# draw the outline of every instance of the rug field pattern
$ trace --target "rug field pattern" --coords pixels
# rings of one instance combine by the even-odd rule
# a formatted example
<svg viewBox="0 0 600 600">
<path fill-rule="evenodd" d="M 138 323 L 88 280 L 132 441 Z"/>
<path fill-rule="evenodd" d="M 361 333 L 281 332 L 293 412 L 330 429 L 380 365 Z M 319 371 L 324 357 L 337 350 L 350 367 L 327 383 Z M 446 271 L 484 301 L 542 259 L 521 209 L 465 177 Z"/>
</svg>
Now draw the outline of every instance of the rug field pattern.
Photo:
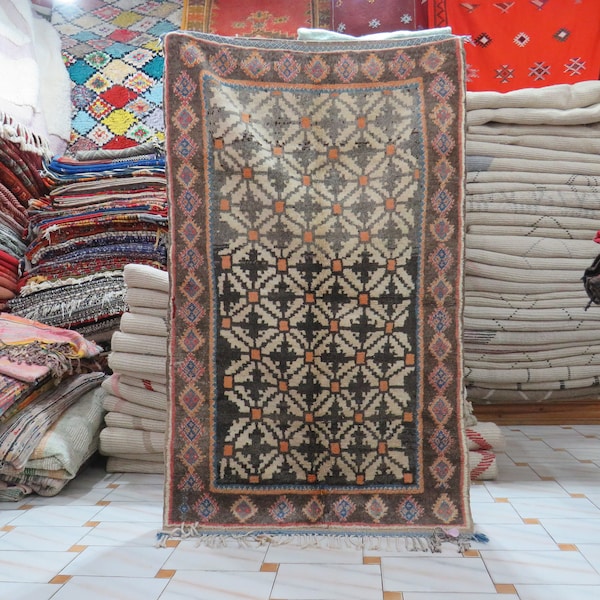
<svg viewBox="0 0 600 600">
<path fill-rule="evenodd" d="M 168 424 L 165 528 L 192 525 L 203 532 L 421 532 L 442 525 L 469 529 L 468 476 L 461 408 L 462 386 L 461 316 L 462 312 L 463 97 L 461 41 L 451 36 L 410 44 L 395 42 L 329 45 L 223 38 L 206 34 L 172 33 L 165 38 L 166 125 L 172 237 L 170 254 L 171 300 L 169 351 L 169 391 L 173 401 Z"/>
</svg>

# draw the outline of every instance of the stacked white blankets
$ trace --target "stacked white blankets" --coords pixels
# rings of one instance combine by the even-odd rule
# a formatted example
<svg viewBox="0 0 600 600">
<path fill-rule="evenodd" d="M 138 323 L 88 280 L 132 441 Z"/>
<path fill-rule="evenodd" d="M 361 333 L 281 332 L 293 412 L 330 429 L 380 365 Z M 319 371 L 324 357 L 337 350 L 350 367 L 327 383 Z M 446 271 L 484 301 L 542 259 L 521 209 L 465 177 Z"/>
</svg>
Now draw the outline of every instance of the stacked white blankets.
<svg viewBox="0 0 600 600">
<path fill-rule="evenodd" d="M 166 320 L 169 301 L 169 286 L 167 273 L 149 266 L 132 264 L 124 266 L 127 311 L 121 317 L 120 330 L 113 333 L 108 363 L 113 373 L 102 384 L 108 393 L 104 400 L 106 426 L 100 434 L 100 453 L 108 457 L 107 472 L 164 473 L 164 434 L 166 426 L 167 406 L 166 376 L 167 336 Z"/>
<path fill-rule="evenodd" d="M 469 399 L 475 403 L 514 402 L 535 402 L 598 397 L 600 378 L 600 307 L 592 305 L 587 311 L 588 299 L 580 279 L 600 250 L 594 239 L 600 224 L 600 81 L 585 82 L 509 92 L 470 92 L 467 96 L 466 252 L 464 334 L 465 365 Z"/>
</svg>

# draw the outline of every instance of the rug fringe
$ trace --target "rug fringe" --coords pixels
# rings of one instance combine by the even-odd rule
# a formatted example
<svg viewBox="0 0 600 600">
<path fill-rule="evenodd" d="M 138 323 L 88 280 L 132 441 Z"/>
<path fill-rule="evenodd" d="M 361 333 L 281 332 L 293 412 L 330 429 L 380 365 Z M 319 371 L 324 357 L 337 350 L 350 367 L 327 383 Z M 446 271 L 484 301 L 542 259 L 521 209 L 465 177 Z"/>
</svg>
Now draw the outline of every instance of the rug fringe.
<svg viewBox="0 0 600 600">
<path fill-rule="evenodd" d="M 478 533 L 468 534 L 460 533 L 454 529 L 446 530 L 440 527 L 429 533 L 374 535 L 367 535 L 316 533 L 277 534 L 254 532 L 231 534 L 205 533 L 195 524 L 181 526 L 169 531 L 164 530 L 157 533 L 156 547 L 165 547 L 169 540 L 195 539 L 198 546 L 205 546 L 211 548 L 222 548 L 234 542 L 240 547 L 258 547 L 268 545 L 280 546 L 291 545 L 303 548 L 346 549 L 363 549 L 371 551 L 398 552 L 406 551 L 411 552 L 440 553 L 445 542 L 457 546 L 457 552 L 463 552 L 469 549 L 472 541 L 486 543 L 490 540 L 483 534 Z"/>
</svg>

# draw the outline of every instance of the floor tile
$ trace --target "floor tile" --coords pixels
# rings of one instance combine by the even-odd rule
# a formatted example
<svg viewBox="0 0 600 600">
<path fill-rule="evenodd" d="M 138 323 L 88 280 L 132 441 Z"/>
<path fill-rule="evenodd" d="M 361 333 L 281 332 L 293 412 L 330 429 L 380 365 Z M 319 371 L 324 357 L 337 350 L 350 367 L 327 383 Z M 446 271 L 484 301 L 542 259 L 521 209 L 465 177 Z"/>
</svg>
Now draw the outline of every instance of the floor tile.
<svg viewBox="0 0 600 600">
<path fill-rule="evenodd" d="M 72 546 L 76 544 L 89 532 L 89 528 L 85 527 L 43 526 L 30 527 L 24 526 L 13 529 L 0 538 L 0 551 L 68 551 Z"/>
<path fill-rule="evenodd" d="M 45 551 L 11 551 L 0 551 L 0 582 L 35 583 L 48 583 L 53 577 L 70 563 L 77 555 L 71 552 Z"/>
<path fill-rule="evenodd" d="M 142 502 L 119 502 L 110 504 L 99 510 L 96 516 L 96 520 L 106 522 L 154 522 L 161 528 L 163 519 L 163 512 L 162 503 L 147 504 Z"/>
<path fill-rule="evenodd" d="M 495 583 L 526 584 L 566 584 L 570 582 L 576 582 L 580 585 L 600 585 L 600 576 L 579 552 L 557 551 L 530 551 L 526 552 L 502 551 L 481 551 L 481 555 L 489 572 Z"/>
<path fill-rule="evenodd" d="M 416 592 L 495 593 L 495 588 L 482 560 L 478 558 L 457 558 L 435 557 L 425 560 L 420 557 L 412 557 L 392 558 L 384 557 L 381 561 L 383 587 L 384 591 Z"/>
<path fill-rule="evenodd" d="M 2 592 L 7 599 L 16 600 L 51 600 L 59 589 L 57 585 L 45 583 L 18 583 L 2 582 L 0 585 Z"/>
<path fill-rule="evenodd" d="M 508 503 L 501 502 L 487 503 L 478 503 L 472 502 L 471 507 L 472 517 L 475 524 L 506 523 L 521 523 L 522 519 L 512 506 Z"/>
<path fill-rule="evenodd" d="M 276 573 L 246 572 L 227 573 L 221 572 L 204 572 L 178 571 L 170 580 L 159 600 L 242 600 L 269 600 Z"/>
<path fill-rule="evenodd" d="M 87 522 L 91 520 L 100 512 L 102 507 L 96 505 L 90 506 L 75 506 L 46 505 L 42 506 L 35 506 L 26 511 L 22 511 L 20 515 L 11 521 L 9 525 L 18 526 L 83 526 Z"/>
<path fill-rule="evenodd" d="M 577 547 L 581 553 L 595 569 L 596 571 L 600 573 L 600 541 L 596 544 L 578 544 Z"/>
<path fill-rule="evenodd" d="M 121 577 L 104 576 L 100 577 L 87 577 L 75 576 L 68 580 L 52 598 L 54 600 L 159 600 L 169 580 L 151 578 Z"/>
<path fill-rule="evenodd" d="M 486 535 L 490 541 L 485 543 L 473 541 L 470 546 L 474 549 L 483 550 L 512 550 L 516 551 L 543 550 L 556 550 L 558 547 L 556 542 L 540 524 L 532 524 L 518 523 L 516 524 L 479 524 L 477 527 L 477 532 Z"/>
<path fill-rule="evenodd" d="M 520 600 L 598 600 L 600 597 L 600 586 L 595 586 L 579 585 L 574 583 L 567 585 L 519 585 L 515 586 L 519 595 Z M 497 600 L 505 600 L 500 598 Z"/>
<path fill-rule="evenodd" d="M 147 503 L 152 502 L 163 503 L 164 491 L 162 486 L 157 485 L 135 484 L 120 484 L 109 492 L 105 499 L 110 502 L 140 502 Z"/>
<path fill-rule="evenodd" d="M 331 565 L 281 564 L 278 570 L 271 595 L 271 600 L 382 600 L 381 573 L 379 565 Z"/>
<path fill-rule="evenodd" d="M 554 481 L 542 481 L 531 480 L 527 481 L 490 481 L 485 483 L 485 486 L 491 496 L 495 498 L 500 497 L 521 498 L 560 497 L 568 497 L 569 495 L 564 488 Z"/>
<path fill-rule="evenodd" d="M 80 541 L 81 544 L 88 546 L 135 546 L 152 547 L 156 542 L 157 527 L 155 523 L 133 522 L 100 522 L 94 527 L 88 528 L 85 535 Z"/>
<path fill-rule="evenodd" d="M 496 594 L 488 594 L 470 593 L 467 595 L 463 593 L 447 593 L 443 592 L 439 593 L 421 592 L 407 592 L 403 594 L 403 600 L 519 600 L 519 597 L 515 594 L 498 595 Z"/>
<path fill-rule="evenodd" d="M 199 545 L 197 541 L 191 540 L 184 540 L 176 547 L 164 565 L 164 569 L 208 571 L 259 571 L 261 565 L 265 560 L 265 556 L 268 549 L 267 545 L 246 546 L 234 541 L 230 541 L 225 544 L 212 547 L 204 545 Z"/>
<path fill-rule="evenodd" d="M 575 498 L 571 497 L 563 498 L 548 497 L 542 498 L 523 498 L 519 497 L 515 498 L 511 497 L 511 505 L 518 513 L 523 518 L 564 518 L 567 514 L 570 519 L 600 519 L 600 509 L 586 498 Z"/>
<path fill-rule="evenodd" d="M 593 544 L 600 540 L 600 519 L 581 519 L 577 520 L 573 519 L 564 518 L 562 519 L 541 519 L 540 523 L 549 534 L 557 543 L 576 544 Z"/>
<path fill-rule="evenodd" d="M 161 568 L 172 552 L 172 549 L 166 548 L 113 547 L 91 546 L 86 548 L 75 557 L 70 564 L 62 570 L 60 574 L 99 577 L 154 577 Z"/>
<path fill-rule="evenodd" d="M 265 562 L 270 563 L 295 563 L 318 564 L 326 563 L 331 564 L 362 564 L 363 558 L 363 549 L 359 547 L 357 548 L 332 548 L 304 547 L 291 544 L 271 544 L 266 553 Z"/>
</svg>

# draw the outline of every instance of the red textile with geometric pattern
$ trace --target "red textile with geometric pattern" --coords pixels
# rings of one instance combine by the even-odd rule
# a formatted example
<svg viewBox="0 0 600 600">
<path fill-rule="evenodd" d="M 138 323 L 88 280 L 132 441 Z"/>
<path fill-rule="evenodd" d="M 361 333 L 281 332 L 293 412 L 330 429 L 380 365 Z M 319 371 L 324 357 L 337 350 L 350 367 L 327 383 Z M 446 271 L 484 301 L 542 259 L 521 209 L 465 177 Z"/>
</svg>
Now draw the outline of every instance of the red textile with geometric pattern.
<svg viewBox="0 0 600 600">
<path fill-rule="evenodd" d="M 212 33 L 229 36 L 280 38 L 296 38 L 298 27 L 312 27 L 328 29 L 330 25 L 330 0 L 296 0 L 288 2 L 277 0 L 185 0 L 182 22 L 182 29 Z"/>
<path fill-rule="evenodd" d="M 427 0 L 331 0 L 332 6 L 332 24 L 331 29 L 340 33 L 356 36 L 384 32 L 391 32 L 399 30 L 415 30 L 427 28 L 428 15 L 427 6 Z"/>
<path fill-rule="evenodd" d="M 600 0 L 516 0 L 505 2 L 482 0 L 473 3 L 456 0 L 429 0 L 429 27 L 451 26 L 454 34 L 470 36 L 470 43 L 465 44 L 467 68 L 467 88 L 471 91 L 495 91 L 504 92 L 516 89 L 541 87 L 556 84 L 570 84 L 584 80 L 598 80 L 600 73 Z"/>
</svg>

